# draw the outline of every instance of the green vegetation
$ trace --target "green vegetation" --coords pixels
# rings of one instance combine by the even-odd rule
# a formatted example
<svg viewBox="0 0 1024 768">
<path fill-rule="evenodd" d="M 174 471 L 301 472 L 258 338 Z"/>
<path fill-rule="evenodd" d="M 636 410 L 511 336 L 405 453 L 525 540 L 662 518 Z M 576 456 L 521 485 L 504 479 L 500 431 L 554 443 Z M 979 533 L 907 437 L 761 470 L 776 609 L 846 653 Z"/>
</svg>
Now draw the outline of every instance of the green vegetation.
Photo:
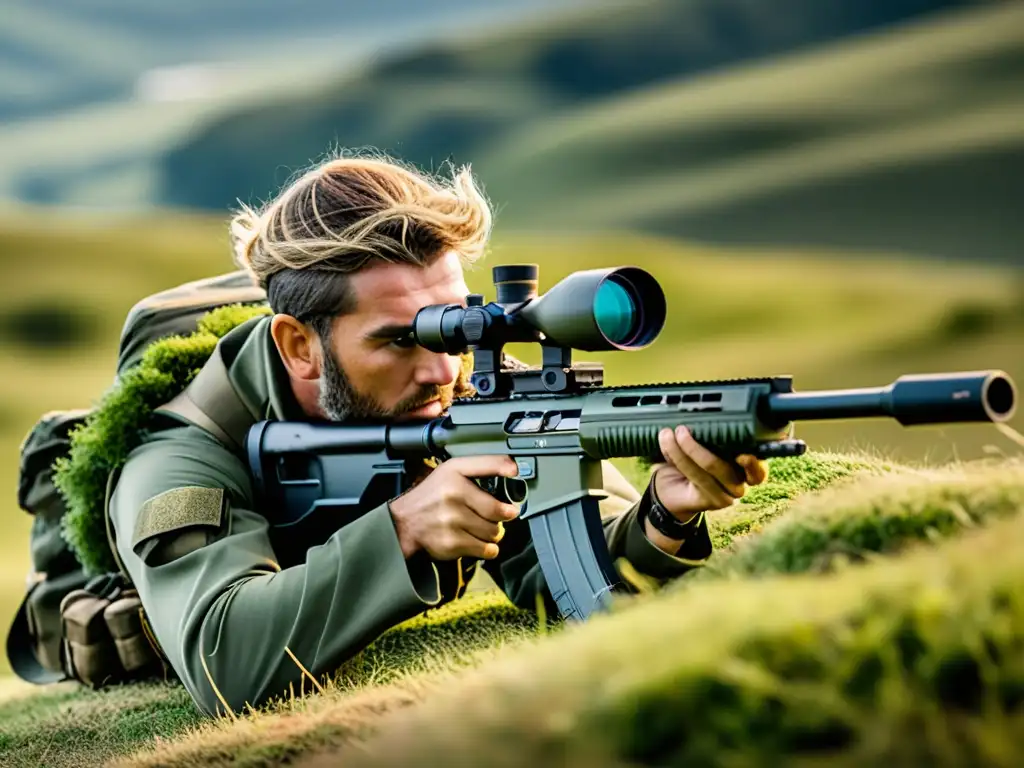
<svg viewBox="0 0 1024 768">
<path fill-rule="evenodd" d="M 88 573 L 99 574 L 119 569 L 108 544 L 104 516 L 104 504 L 109 474 L 123 466 L 129 455 L 141 442 L 154 409 L 169 401 L 184 389 L 210 356 L 220 338 L 233 328 L 252 318 L 270 313 L 269 308 L 233 305 L 219 308 L 199 319 L 197 331 L 187 336 L 173 336 L 159 340 L 147 349 L 139 364 L 125 373 L 117 384 L 104 395 L 93 414 L 70 434 L 71 447 L 68 456 L 57 460 L 53 481 L 67 503 L 67 513 L 63 519 L 63 534 L 76 557 Z"/>
<path fill-rule="evenodd" d="M 68 766 L 97 765 L 112 755 L 153 743 L 155 738 L 169 738 L 199 724 L 200 716 L 183 688 L 176 684 L 154 683 L 112 688 L 96 692 L 70 684 L 61 684 L 38 693 L 21 695 L 0 704 L 0 763 L 12 766 Z"/>
<path fill-rule="evenodd" d="M 95 692 L 68 683 L 27 694 L 21 693 L 5 703 L 0 696 L 0 764 L 7 766 L 76 766 L 94 764 L 194 731 L 201 738 L 203 750 L 215 752 L 226 762 L 245 759 L 247 750 L 265 761 L 269 755 L 300 754 L 314 746 L 336 743 L 337 728 L 326 734 L 323 727 L 312 727 L 308 736 L 283 739 L 284 732 L 273 725 L 276 719 L 310 718 L 340 701 L 374 700 L 372 715 L 382 715 L 390 689 L 405 691 L 398 700 L 405 706 L 428 689 L 427 679 L 479 663 L 481 654 L 512 646 L 534 635 L 535 621 L 500 597 L 492 594 L 473 594 L 456 604 L 432 611 L 390 631 L 341 669 L 324 696 L 301 698 L 312 690 L 311 685 L 269 708 L 277 713 L 273 718 L 249 712 L 239 714 L 240 719 L 213 723 L 203 720 L 181 685 L 158 682 L 115 687 Z M 279 734 L 275 743 L 263 743 L 269 732 Z M 240 733 L 224 728 L 230 721 Z M 258 741 L 252 742 L 253 732 L 261 734 Z"/>
<path fill-rule="evenodd" d="M 1000 462 L 988 468 L 965 471 L 955 467 L 933 470 L 889 469 L 882 477 L 861 480 L 854 486 L 844 485 L 796 504 L 785 517 L 735 546 L 698 575 L 698 580 L 723 576 L 757 576 L 775 573 L 823 572 L 900 550 L 909 542 L 945 539 L 1024 510 L 1024 462 Z M 772 485 L 763 487 L 770 494 Z"/>
<path fill-rule="evenodd" d="M 41 301 L 37 300 L 26 305 L 10 307 L 0 312 L 0 343 L 27 348 L 64 349 L 95 340 L 96 331 L 94 317 L 83 307 L 77 307 L 64 302 Z"/>
<path fill-rule="evenodd" d="M 1021 652 L 1024 610 L 1019 588 L 1024 562 L 1019 545 L 1024 523 L 1019 518 L 932 550 L 837 574 L 720 583 L 633 605 L 615 615 L 500 659 L 431 697 L 430 705 L 387 721 L 370 741 L 305 765 L 327 765 L 330 758 L 346 765 L 465 764 L 484 753 L 491 765 L 734 765 L 738 764 L 837 765 L 1014 765 L 1020 753 L 1024 670 Z"/>
<path fill-rule="evenodd" d="M 533 619 L 493 594 L 476 594 L 391 630 L 340 670 L 322 694 L 303 697 L 309 686 L 264 711 L 239 713 L 235 718 L 200 722 L 179 688 L 156 684 L 98 692 L 56 689 L 0 706 L 0 760 L 13 765 L 70 765 L 122 756 L 124 766 L 266 766 L 306 758 L 300 765 L 470 763 L 484 754 L 493 765 L 671 765 L 785 761 L 796 765 L 959 764 L 1011 765 L 1019 749 L 1024 668 L 1021 663 L 1024 609 L 1017 586 L 1023 576 L 1024 460 L 984 462 L 925 469 L 851 456 L 848 463 L 874 472 L 839 476 L 843 456 L 806 456 L 806 484 L 781 471 L 765 487 L 780 490 L 776 520 L 741 537 L 719 554 L 727 579 L 704 577 L 675 583 L 658 593 L 623 599 L 611 613 L 581 626 L 561 626 L 542 633 Z M 848 535 L 847 558 L 782 557 L 785 530 L 793 530 L 804 554 L 836 555 L 832 545 Z M 800 526 L 828 529 L 832 537 L 813 541 Z M 76 748 L 41 756 L 57 739 Z"/>
<path fill-rule="evenodd" d="M 813 452 L 794 459 L 772 459 L 768 461 L 770 482 L 750 489 L 739 504 L 715 514 L 711 527 L 713 542 L 717 551 L 730 545 L 735 537 L 760 528 L 783 511 L 794 498 L 808 491 L 814 491 L 840 483 L 854 477 L 863 477 L 894 470 L 888 463 L 852 456 Z"/>
</svg>

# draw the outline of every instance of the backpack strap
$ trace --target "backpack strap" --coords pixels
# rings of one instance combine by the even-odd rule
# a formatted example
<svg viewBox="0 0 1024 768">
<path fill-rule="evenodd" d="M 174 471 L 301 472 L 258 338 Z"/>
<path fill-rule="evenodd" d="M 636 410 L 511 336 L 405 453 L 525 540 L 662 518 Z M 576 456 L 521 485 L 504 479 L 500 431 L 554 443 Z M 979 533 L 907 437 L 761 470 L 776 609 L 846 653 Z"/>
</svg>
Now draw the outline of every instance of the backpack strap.
<svg viewBox="0 0 1024 768">
<path fill-rule="evenodd" d="M 236 452 L 242 451 L 247 432 L 258 420 L 239 397 L 229 379 L 228 367 L 244 341 L 248 336 L 248 332 L 232 333 L 217 343 L 211 356 L 192 381 L 180 394 L 155 410 L 180 416 L 213 434 L 217 439 Z M 261 318 L 254 318 L 239 327 L 252 326 L 259 322 Z"/>
</svg>

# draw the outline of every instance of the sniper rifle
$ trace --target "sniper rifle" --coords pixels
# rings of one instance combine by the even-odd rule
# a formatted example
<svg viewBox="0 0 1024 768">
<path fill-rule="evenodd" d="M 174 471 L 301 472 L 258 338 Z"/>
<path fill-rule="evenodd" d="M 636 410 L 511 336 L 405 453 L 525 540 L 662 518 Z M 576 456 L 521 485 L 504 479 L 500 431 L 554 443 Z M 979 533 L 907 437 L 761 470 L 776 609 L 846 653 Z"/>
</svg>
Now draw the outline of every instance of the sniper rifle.
<svg viewBox="0 0 1024 768">
<path fill-rule="evenodd" d="M 250 428 L 245 444 L 257 496 L 273 530 L 295 541 L 322 540 L 361 514 L 402 493 L 409 486 L 405 460 L 430 457 L 443 460 L 460 456 L 505 454 L 517 461 L 518 477 L 478 481 L 494 496 L 521 505 L 548 588 L 564 619 L 584 620 L 605 607 L 623 586 L 607 550 L 597 502 L 604 497 L 601 460 L 634 456 L 662 462 L 657 438 L 660 429 L 686 425 L 697 441 L 725 459 L 746 453 L 762 458 L 799 456 L 807 444 L 790 436 L 793 421 L 890 417 L 905 425 L 1008 421 L 1015 410 L 1016 388 L 1009 376 L 998 370 L 902 376 L 886 387 L 797 393 L 790 376 L 604 387 L 601 364 L 571 362 L 572 351 L 635 350 L 650 346 L 662 329 L 666 315 L 666 297 L 652 274 L 632 266 L 574 272 L 539 296 L 537 264 L 495 266 L 496 301 L 485 304 L 483 294 L 470 294 L 464 304 L 426 306 L 417 313 L 409 332 L 412 341 L 436 353 L 473 353 L 475 397 L 457 399 L 441 418 L 403 422 L 326 424 L 263 421 Z M 541 344 L 542 366 L 528 369 L 506 365 L 504 345 L 524 342 Z"/>
</svg>

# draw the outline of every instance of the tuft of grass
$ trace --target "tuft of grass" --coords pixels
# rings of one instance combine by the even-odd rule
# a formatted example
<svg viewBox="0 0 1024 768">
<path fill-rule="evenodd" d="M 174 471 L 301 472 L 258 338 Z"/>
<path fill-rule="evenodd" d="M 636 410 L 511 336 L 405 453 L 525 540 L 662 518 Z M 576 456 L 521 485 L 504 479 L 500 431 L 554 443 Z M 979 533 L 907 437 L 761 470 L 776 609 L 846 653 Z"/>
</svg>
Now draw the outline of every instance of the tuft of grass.
<svg viewBox="0 0 1024 768">
<path fill-rule="evenodd" d="M 158 341 L 148 348 L 139 364 L 125 373 L 103 396 L 95 409 L 83 423 L 71 432 L 69 453 L 54 463 L 54 483 L 65 500 L 67 511 L 62 520 L 63 535 L 78 560 L 88 573 L 96 574 L 118 570 L 106 538 L 103 506 L 109 473 L 122 467 L 130 453 L 141 443 L 153 410 L 170 400 L 186 387 L 212 353 L 220 337 L 232 328 L 252 318 L 271 313 L 266 306 L 231 305 L 214 310 L 198 322 L 196 331 L 188 336 L 171 336 Z"/>
<path fill-rule="evenodd" d="M 538 624 L 535 615 L 513 607 L 501 593 L 477 593 L 421 615 L 391 629 L 347 663 L 330 679 L 322 695 L 302 697 L 303 690 L 260 710 L 247 712 L 237 720 L 208 721 L 173 743 L 163 743 L 121 761 L 117 765 L 176 767 L 195 766 L 244 766 L 251 768 L 279 765 L 328 746 L 365 739 L 384 722 L 387 715 L 420 703 L 449 685 L 462 670 L 486 667 L 504 651 L 537 637 Z"/>
<path fill-rule="evenodd" d="M 1024 461 L 1010 460 L 994 464 L 990 463 L 866 479 L 853 487 L 834 488 L 806 497 L 789 508 L 785 515 L 754 535 L 739 540 L 730 551 L 721 553 L 698 575 L 702 578 L 728 576 L 752 576 L 773 573 L 820 572 L 895 552 L 915 543 L 941 540 L 997 519 L 1024 512 Z"/>
<path fill-rule="evenodd" d="M 266 768 L 295 763 L 304 756 L 344 743 L 366 740 L 388 715 L 421 703 L 452 680 L 450 675 L 436 674 L 410 677 L 386 686 L 369 688 L 345 695 L 333 689 L 321 696 L 296 699 L 270 713 L 250 713 L 232 721 L 207 721 L 174 741 L 161 741 L 141 752 L 116 758 L 109 763 L 110 767 L 192 768 L 196 766 L 246 768 Z"/>
<path fill-rule="evenodd" d="M 441 669 L 461 668 L 476 663 L 476 655 L 487 648 L 494 651 L 536 635 L 539 630 L 536 614 L 515 607 L 501 592 L 469 593 L 460 600 L 422 614 L 387 632 L 342 666 L 335 675 L 333 682 L 342 691 L 376 685 L 386 685 L 417 674 L 424 674 Z"/>
<path fill-rule="evenodd" d="M 50 766 L 54 768 L 101 764 L 112 755 L 123 754 L 175 736 L 201 722 L 202 717 L 181 685 L 158 682 L 150 682 L 112 687 L 97 692 L 71 683 L 58 685 L 0 704 L 0 764 L 13 768 L 33 766 Z"/>
<path fill-rule="evenodd" d="M 1024 518 L 1016 517 L 930 548 L 838 573 L 707 583 L 699 589 L 642 598 L 630 607 L 512 653 L 481 670 L 470 671 L 424 706 L 391 717 L 368 742 L 313 758 L 301 765 L 493 765 L 683 766 L 696 765 L 1017 765 L 1024 743 L 1024 577 Z"/>
<path fill-rule="evenodd" d="M 763 484 L 750 488 L 739 503 L 728 509 L 718 511 L 708 516 L 709 524 L 716 551 L 728 547 L 736 537 L 758 530 L 785 510 L 792 501 L 805 494 L 814 492 L 839 484 L 845 484 L 856 478 L 898 471 L 899 465 L 864 454 L 850 454 L 810 451 L 801 457 L 768 459 L 768 478 Z"/>
</svg>

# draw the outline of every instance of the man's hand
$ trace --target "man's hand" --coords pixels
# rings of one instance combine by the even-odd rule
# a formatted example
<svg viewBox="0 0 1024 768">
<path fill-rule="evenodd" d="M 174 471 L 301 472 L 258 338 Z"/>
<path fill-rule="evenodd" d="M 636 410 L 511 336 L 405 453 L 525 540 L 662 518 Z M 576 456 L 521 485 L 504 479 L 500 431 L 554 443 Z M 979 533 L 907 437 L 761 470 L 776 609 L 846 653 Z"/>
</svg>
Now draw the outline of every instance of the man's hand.
<svg viewBox="0 0 1024 768">
<path fill-rule="evenodd" d="M 498 543 L 503 535 L 502 523 L 514 519 L 518 514 L 517 506 L 498 501 L 475 484 L 470 478 L 496 476 L 514 477 L 519 473 L 515 461 L 507 456 L 474 456 L 453 458 L 442 463 L 420 483 L 389 504 L 403 554 L 407 559 L 420 549 L 424 550 L 435 560 L 453 560 L 458 558 L 493 559 L 499 554 Z"/>
<path fill-rule="evenodd" d="M 735 463 L 724 460 L 696 442 L 686 427 L 680 426 L 674 431 L 665 428 L 659 434 L 659 444 L 663 455 L 668 461 L 657 468 L 654 474 L 655 492 L 660 503 L 681 522 L 686 523 L 699 513 L 728 507 L 744 496 L 748 486 L 761 484 L 767 477 L 767 464 L 750 455 L 737 456 Z M 678 541 L 670 540 L 647 524 L 648 535 L 655 544 L 666 551 L 675 552 L 679 545 Z"/>
</svg>

